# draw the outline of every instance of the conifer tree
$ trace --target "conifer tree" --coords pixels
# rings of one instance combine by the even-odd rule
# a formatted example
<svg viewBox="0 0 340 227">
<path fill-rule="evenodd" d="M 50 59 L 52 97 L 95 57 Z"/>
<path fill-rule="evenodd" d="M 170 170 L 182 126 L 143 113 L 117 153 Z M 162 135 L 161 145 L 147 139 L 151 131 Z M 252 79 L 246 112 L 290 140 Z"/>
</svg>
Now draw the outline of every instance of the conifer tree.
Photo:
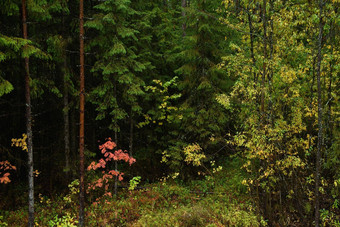
<svg viewBox="0 0 340 227">
<path fill-rule="evenodd" d="M 93 15 L 93 20 L 87 22 L 85 27 L 96 30 L 96 34 L 91 40 L 89 44 L 89 49 L 96 50 L 96 59 L 92 71 L 95 77 L 101 78 L 101 82 L 97 83 L 92 90 L 90 96 L 90 101 L 97 106 L 96 109 L 98 113 L 96 120 L 101 120 L 105 119 L 110 121 L 108 124 L 110 129 L 116 132 L 120 132 L 119 122 L 128 116 L 132 117 L 134 113 L 138 114 L 141 110 L 138 100 L 139 96 L 143 95 L 142 87 L 145 83 L 141 77 L 142 72 L 151 67 L 150 62 L 148 62 L 147 57 L 140 44 L 144 42 L 143 37 L 140 37 L 140 33 L 137 29 L 141 26 L 140 13 L 133 8 L 129 0 L 119 1 L 106 1 L 95 6 L 97 13 Z"/>
<path fill-rule="evenodd" d="M 224 41 L 225 35 L 228 31 L 227 27 L 221 24 L 219 20 L 219 14 L 216 10 L 218 9 L 220 1 L 210 1 L 199 0 L 190 2 L 185 9 L 186 15 L 185 25 L 185 35 L 177 48 L 179 52 L 174 55 L 179 67 L 175 72 L 179 75 L 179 81 L 178 85 L 182 95 L 180 102 L 180 109 L 183 115 L 183 119 L 179 121 L 176 129 L 172 132 L 174 136 L 169 149 L 169 154 L 173 156 L 173 161 L 180 160 L 183 147 L 188 144 L 198 142 L 204 150 L 212 149 L 211 145 L 217 144 L 224 134 L 228 119 L 224 110 L 215 101 L 216 95 L 220 93 L 226 92 L 233 82 L 226 75 L 224 71 L 218 68 L 221 58 L 228 50 L 227 42 Z M 179 31 L 183 32 L 181 26 Z"/>
</svg>

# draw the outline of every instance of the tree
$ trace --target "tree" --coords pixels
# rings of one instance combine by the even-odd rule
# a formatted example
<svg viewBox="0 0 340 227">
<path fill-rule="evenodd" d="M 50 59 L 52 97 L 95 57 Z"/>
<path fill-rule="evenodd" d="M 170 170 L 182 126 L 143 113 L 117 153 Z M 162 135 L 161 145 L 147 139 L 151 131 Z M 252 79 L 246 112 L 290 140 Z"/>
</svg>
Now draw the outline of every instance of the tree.
<svg viewBox="0 0 340 227">
<path fill-rule="evenodd" d="M 28 159 L 28 165 L 29 171 L 28 169 L 29 192 L 29 226 L 34 227 L 34 186 L 33 163 L 33 143 L 32 136 L 33 138 L 32 127 L 31 104 L 30 88 L 29 65 L 29 58 L 25 56 L 25 89 L 26 111 L 26 121 L 27 137 Z M 26 0 L 22 0 L 22 13 L 23 35 L 23 39 L 27 39 L 27 27 L 26 4 Z"/>
<path fill-rule="evenodd" d="M 51 10 L 54 14 L 58 13 L 57 15 L 53 15 L 52 19 L 49 22 L 53 28 L 51 31 L 48 31 L 47 48 L 48 53 L 51 55 L 52 61 L 50 64 L 60 77 L 62 81 L 59 86 L 58 80 L 53 81 L 57 89 L 61 91 L 57 94 L 57 98 L 62 97 L 63 109 L 62 111 L 64 124 L 63 131 L 63 135 L 65 163 L 64 171 L 69 174 L 71 167 L 71 159 L 70 152 L 71 154 L 70 117 L 70 110 L 72 106 L 71 100 L 72 96 L 75 96 L 75 89 L 72 81 L 73 77 L 72 68 L 69 64 L 70 60 L 68 53 L 70 45 L 74 38 L 69 24 L 71 20 L 68 16 L 70 11 L 68 4 L 65 0 L 59 0 L 59 5 L 55 3 L 55 10 Z"/>
<path fill-rule="evenodd" d="M 199 143 L 205 152 L 210 150 L 212 154 L 220 143 L 225 132 L 228 122 L 228 118 L 224 109 L 215 102 L 216 95 L 227 91 L 231 86 L 233 82 L 226 76 L 225 71 L 218 67 L 222 57 L 228 50 L 228 42 L 224 42 L 225 34 L 229 32 L 227 27 L 220 23 L 219 19 L 220 12 L 216 10 L 219 6 L 220 1 L 210 1 L 199 0 L 190 2 L 185 9 L 186 13 L 186 24 L 185 35 L 179 45 L 174 49 L 178 52 L 173 55 L 179 66 L 175 71 L 178 75 L 179 79 L 178 86 L 182 95 L 178 105 L 183 116 L 182 120 L 178 121 L 177 127 L 171 132 L 172 138 L 168 146 L 167 152 L 171 157 L 169 164 L 175 169 L 182 165 L 183 155 L 183 148 L 187 145 L 193 143 Z M 184 32 L 182 29 L 178 31 Z"/>
<path fill-rule="evenodd" d="M 320 186 L 320 179 L 321 153 L 323 149 L 323 111 L 322 104 L 323 106 L 321 95 L 322 95 L 321 80 L 321 73 L 322 51 L 323 28 L 323 8 L 324 4 L 323 0 L 319 0 L 319 29 L 318 42 L 317 49 L 318 47 L 317 62 L 317 92 L 318 96 L 317 100 L 318 106 L 318 139 L 317 148 L 316 161 L 315 194 L 315 227 L 319 227 L 320 223 L 320 194 L 319 190 Z"/>
<path fill-rule="evenodd" d="M 80 191 L 79 195 L 80 199 L 79 198 L 80 203 L 79 214 L 79 225 L 84 227 L 85 223 L 85 216 L 84 212 L 85 204 L 84 171 L 84 150 L 85 146 L 84 137 L 84 112 L 85 100 L 84 67 L 84 10 L 84 0 L 79 0 L 79 30 L 80 52 L 80 108 L 79 106 L 80 116 L 79 142 L 80 174 Z"/>
<path fill-rule="evenodd" d="M 228 74 L 237 78 L 233 91 L 228 95 L 223 95 L 218 98 L 219 102 L 237 115 L 236 122 L 237 129 L 228 140 L 229 144 L 238 147 L 245 161 L 244 168 L 254 176 L 242 182 L 251 188 L 251 193 L 257 198 L 259 211 L 267 218 L 269 223 L 273 225 L 291 225 L 282 214 L 292 217 L 297 216 L 297 220 L 312 224 L 313 205 L 309 202 L 315 200 L 317 195 L 314 183 L 317 179 L 315 173 L 318 156 L 315 141 L 323 140 L 318 138 L 320 128 L 316 126 L 319 118 L 318 109 L 318 100 L 313 95 L 316 90 L 321 93 L 321 98 L 325 96 L 326 89 L 322 89 L 323 84 L 329 84 L 329 80 L 326 76 L 326 67 L 330 70 L 329 64 L 324 60 L 321 64 L 324 83 L 320 83 L 321 89 L 315 89 L 314 79 L 319 69 L 315 67 L 316 48 L 319 44 L 320 38 L 320 21 L 317 13 L 319 9 L 318 5 L 313 3 L 288 1 L 284 2 L 272 1 L 263 1 L 259 4 L 247 1 L 238 1 L 237 5 L 232 1 L 224 1 L 228 11 L 224 21 L 228 26 L 242 34 L 242 39 L 238 42 L 233 43 L 233 53 L 225 57 L 222 63 Z M 334 12 L 330 3 L 327 7 L 327 18 L 332 18 Z M 323 26 L 328 28 L 332 27 L 332 19 L 326 21 L 323 15 Z M 240 8 L 239 14 L 234 16 L 234 7 Z M 322 35 L 322 42 L 326 42 L 326 35 Z M 319 189 L 326 189 L 325 182 Z M 294 211 L 289 210 L 288 206 L 294 206 Z M 300 210 L 308 209 L 307 214 Z M 326 102 L 321 99 L 322 104 Z"/>
</svg>

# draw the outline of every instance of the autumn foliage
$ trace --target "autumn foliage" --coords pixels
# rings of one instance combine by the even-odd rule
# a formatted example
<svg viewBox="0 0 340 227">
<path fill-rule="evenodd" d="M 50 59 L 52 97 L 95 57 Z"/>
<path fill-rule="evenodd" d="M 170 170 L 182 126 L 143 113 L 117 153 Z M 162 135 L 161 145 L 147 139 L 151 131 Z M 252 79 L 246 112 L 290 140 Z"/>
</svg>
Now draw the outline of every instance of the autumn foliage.
<svg viewBox="0 0 340 227">
<path fill-rule="evenodd" d="M 111 196 L 111 193 L 108 191 L 111 179 L 115 179 L 117 177 L 119 181 L 122 181 L 124 173 L 116 170 L 107 170 L 107 166 L 109 162 L 116 161 L 125 161 L 131 165 L 136 161 L 132 156 L 131 158 L 127 152 L 120 149 L 113 151 L 117 146 L 115 142 L 113 142 L 111 138 L 108 138 L 106 142 L 98 147 L 99 148 L 104 157 L 97 162 L 92 162 L 87 168 L 88 171 L 100 169 L 103 169 L 101 173 L 102 173 L 101 177 L 93 182 L 88 184 L 87 191 L 94 190 L 97 188 L 105 188 L 105 194 L 103 195 Z"/>
<path fill-rule="evenodd" d="M 16 170 L 16 167 L 12 165 L 7 160 L 5 161 L 0 161 L 0 183 L 6 184 L 10 182 L 12 181 L 9 179 L 10 173 L 7 171 L 12 170 Z"/>
</svg>

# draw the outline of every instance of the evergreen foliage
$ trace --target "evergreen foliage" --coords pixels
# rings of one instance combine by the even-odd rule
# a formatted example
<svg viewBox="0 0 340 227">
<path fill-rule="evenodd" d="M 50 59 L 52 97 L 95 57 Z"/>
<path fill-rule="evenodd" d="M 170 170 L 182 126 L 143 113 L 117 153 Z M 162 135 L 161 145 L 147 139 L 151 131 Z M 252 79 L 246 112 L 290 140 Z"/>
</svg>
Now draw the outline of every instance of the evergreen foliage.
<svg viewBox="0 0 340 227">
<path fill-rule="evenodd" d="M 91 90 L 90 99 L 97 107 L 96 109 L 98 113 L 96 119 L 101 120 L 105 118 L 110 120 L 109 128 L 119 132 L 118 121 L 125 119 L 129 112 L 126 105 L 130 106 L 133 112 L 138 113 L 142 111 L 138 101 L 138 97 L 144 94 L 142 87 L 145 83 L 139 74 L 151 67 L 144 55 L 142 47 L 139 46 L 139 42 L 148 41 L 148 37 L 140 37 L 140 33 L 136 28 L 141 14 L 131 7 L 131 3 L 128 1 L 106 1 L 93 7 L 99 12 L 93 15 L 93 20 L 89 21 L 84 25 L 88 28 L 96 30 L 96 34 L 89 44 L 88 49 L 96 51 L 96 60 L 92 69 L 96 77 L 101 77 L 100 82 Z"/>
<path fill-rule="evenodd" d="M 193 225 L 231 225 L 242 220 L 245 226 L 257 215 L 256 225 L 283 226 L 338 226 L 340 214 L 339 202 L 340 188 L 340 106 L 339 102 L 340 54 L 340 26 L 339 1 L 273 0 L 250 1 L 246 0 L 149 0 L 116 0 L 94 1 L 84 0 L 86 101 L 85 116 L 85 166 L 89 165 L 101 155 L 97 150 L 99 143 L 110 136 L 119 149 L 124 148 L 138 161 L 131 168 L 115 162 L 108 168 L 123 170 L 126 181 L 140 175 L 142 185 L 164 179 L 184 185 L 190 182 L 200 182 L 192 190 L 204 193 L 214 190 L 224 180 L 225 193 L 242 189 L 239 195 L 246 196 L 247 205 L 223 209 L 226 200 L 205 211 L 210 200 L 222 198 L 213 194 L 195 205 L 186 202 L 176 191 L 188 190 L 163 181 L 156 184 L 166 191 L 157 193 L 157 200 L 131 190 L 123 196 L 126 204 L 119 204 L 119 196 L 111 198 L 111 202 L 122 209 L 114 213 L 107 204 L 104 211 L 94 207 L 87 215 L 95 216 L 95 212 L 106 212 L 116 216 L 110 220 L 118 225 L 120 216 L 123 223 L 140 225 L 153 223 Z M 60 194 L 78 174 L 78 151 L 79 61 L 79 2 L 66 0 L 27 0 L 28 39 L 22 39 L 21 0 L 1 0 L 0 5 L 0 126 L 0 163 L 9 163 L 17 168 L 11 171 L 10 184 L 0 184 L 0 209 L 17 209 L 26 205 L 26 198 L 20 196 L 26 189 L 26 153 L 10 145 L 10 141 L 25 132 L 24 69 L 23 58 L 29 58 L 30 83 L 32 100 L 34 164 L 37 175 L 35 190 L 43 194 Z M 68 214 L 54 213 L 49 223 L 75 223 L 75 201 L 64 206 L 70 209 Z M 214 178 L 220 168 L 215 165 L 236 160 L 235 177 Z M 141 215 L 140 210 L 129 207 L 133 203 L 137 208 L 139 202 L 152 209 Z M 153 200 L 168 208 L 169 215 L 162 216 Z M 116 186 L 125 187 L 124 182 L 117 183 L 112 175 L 112 180 Z M 0 210 L 0 225 L 4 224 L 1 216 L 9 217 Z M 0 170 L 8 176 L 4 166 L 0 164 Z M 138 200 L 139 196 L 147 201 L 147 205 Z M 235 208 L 235 212 L 229 215 L 224 214 Z M 182 204 L 177 211 L 171 207 Z M 170 200 L 182 200 L 177 205 Z M 164 217 L 163 222 L 157 222 L 158 217 Z M 253 209 L 248 213 L 243 213 L 246 208 Z M 136 196 L 136 201 L 128 196 Z M 320 210 L 316 209 L 319 200 Z M 197 200 L 191 197 L 191 203 Z"/>
</svg>

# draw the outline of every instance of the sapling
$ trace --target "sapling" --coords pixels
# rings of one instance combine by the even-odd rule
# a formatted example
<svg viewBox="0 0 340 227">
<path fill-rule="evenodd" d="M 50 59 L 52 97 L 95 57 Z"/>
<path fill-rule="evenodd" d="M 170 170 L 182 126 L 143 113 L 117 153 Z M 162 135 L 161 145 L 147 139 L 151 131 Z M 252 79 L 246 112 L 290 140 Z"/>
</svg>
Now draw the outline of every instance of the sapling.
<svg viewBox="0 0 340 227">
<path fill-rule="evenodd" d="M 99 148 L 104 157 L 97 162 L 92 162 L 87 168 L 88 171 L 102 169 L 101 173 L 102 173 L 101 177 L 88 185 L 87 192 L 89 193 L 90 190 L 94 190 L 97 188 L 104 188 L 104 196 L 112 197 L 112 193 L 109 190 L 110 183 L 109 180 L 117 177 L 119 181 L 122 181 L 124 173 L 116 170 L 111 170 L 107 169 L 107 163 L 115 161 L 124 161 L 132 165 L 136 160 L 128 154 L 128 152 L 120 149 L 113 151 L 116 146 L 116 142 L 113 142 L 111 138 L 108 138 L 106 142 L 98 147 Z M 100 199 L 98 197 L 97 201 Z"/>
</svg>

